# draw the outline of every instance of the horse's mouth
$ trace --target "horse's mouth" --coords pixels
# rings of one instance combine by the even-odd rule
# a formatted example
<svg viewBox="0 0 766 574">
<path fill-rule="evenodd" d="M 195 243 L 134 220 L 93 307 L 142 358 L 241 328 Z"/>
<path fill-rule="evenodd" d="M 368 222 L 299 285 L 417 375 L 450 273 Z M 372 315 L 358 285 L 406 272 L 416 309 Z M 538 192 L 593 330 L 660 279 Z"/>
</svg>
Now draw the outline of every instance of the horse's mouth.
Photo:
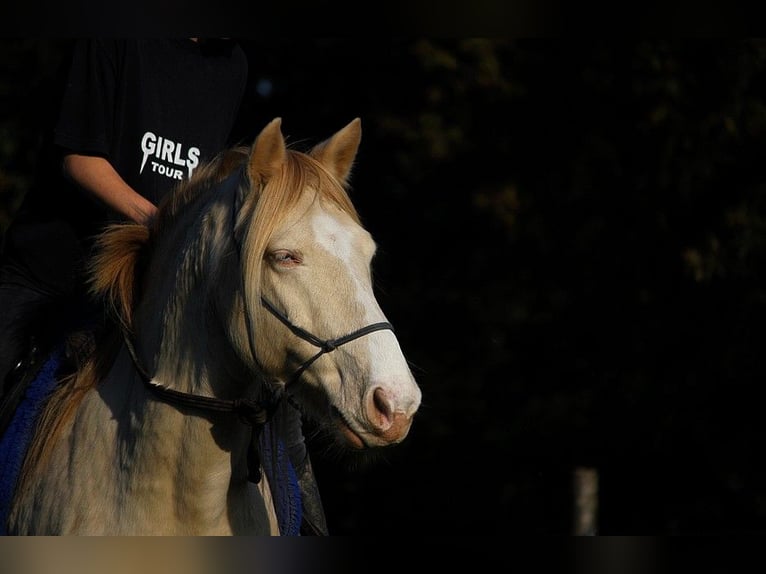
<svg viewBox="0 0 766 574">
<path fill-rule="evenodd" d="M 367 445 L 360 435 L 356 432 L 354 430 L 337 407 L 332 406 L 331 411 L 338 430 L 352 448 L 360 450 L 367 447 Z"/>
</svg>

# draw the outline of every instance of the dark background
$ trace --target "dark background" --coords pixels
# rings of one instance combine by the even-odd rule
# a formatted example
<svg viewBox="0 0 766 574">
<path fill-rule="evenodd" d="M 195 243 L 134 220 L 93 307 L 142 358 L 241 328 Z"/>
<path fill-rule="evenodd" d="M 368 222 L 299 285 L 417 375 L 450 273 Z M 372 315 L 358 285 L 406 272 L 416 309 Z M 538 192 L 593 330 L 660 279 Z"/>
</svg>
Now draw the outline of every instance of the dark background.
<svg viewBox="0 0 766 574">
<path fill-rule="evenodd" d="M 573 472 L 581 467 L 596 469 L 599 480 L 598 533 L 628 535 L 766 532 L 766 483 L 763 417 L 766 219 L 766 42 L 748 39 L 600 40 L 513 38 L 370 38 L 242 41 L 250 57 L 250 88 L 235 135 L 248 143 L 272 117 L 280 116 L 289 142 L 307 146 L 327 137 L 355 117 L 362 117 L 363 139 L 352 181 L 352 198 L 380 247 L 373 268 L 379 298 L 423 389 L 423 405 L 406 442 L 370 461 L 351 461 L 329 452 L 318 439 L 310 444 L 332 534 L 567 534 L 573 531 Z M 55 82 L 66 54 L 67 39 L 0 39 L 0 229 L 4 230 L 38 169 L 39 151 L 57 104 Z"/>
</svg>

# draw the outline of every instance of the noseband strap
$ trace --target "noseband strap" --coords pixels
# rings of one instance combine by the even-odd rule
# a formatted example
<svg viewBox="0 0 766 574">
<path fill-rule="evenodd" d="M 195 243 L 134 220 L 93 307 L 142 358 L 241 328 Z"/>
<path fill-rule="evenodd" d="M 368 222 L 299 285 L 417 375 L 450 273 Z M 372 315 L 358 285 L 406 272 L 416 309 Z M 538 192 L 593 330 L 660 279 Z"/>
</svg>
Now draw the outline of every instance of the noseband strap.
<svg viewBox="0 0 766 574">
<path fill-rule="evenodd" d="M 266 298 L 261 297 L 261 304 L 278 319 L 293 333 L 302 339 L 319 348 L 318 352 L 303 363 L 300 366 L 289 379 L 286 384 L 290 384 L 298 379 L 306 369 L 322 355 L 333 351 L 337 348 L 349 342 L 376 331 L 383 330 L 389 330 L 393 331 L 393 326 L 388 322 L 379 322 L 368 325 L 343 336 L 333 339 L 328 339 L 324 340 L 319 338 L 302 328 L 292 323 L 285 314 L 281 312 L 271 303 Z"/>
</svg>

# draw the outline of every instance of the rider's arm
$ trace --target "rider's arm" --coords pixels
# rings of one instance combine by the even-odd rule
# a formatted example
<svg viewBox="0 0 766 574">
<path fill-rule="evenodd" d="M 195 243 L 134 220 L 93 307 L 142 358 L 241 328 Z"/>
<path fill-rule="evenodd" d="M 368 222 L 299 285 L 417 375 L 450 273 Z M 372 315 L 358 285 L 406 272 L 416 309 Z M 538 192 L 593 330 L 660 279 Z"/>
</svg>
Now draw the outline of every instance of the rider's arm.
<svg viewBox="0 0 766 574">
<path fill-rule="evenodd" d="M 63 160 L 64 173 L 89 195 L 109 208 L 135 222 L 144 224 L 148 224 L 155 214 L 157 207 L 130 187 L 107 160 L 101 157 L 76 154 L 66 154 Z"/>
</svg>

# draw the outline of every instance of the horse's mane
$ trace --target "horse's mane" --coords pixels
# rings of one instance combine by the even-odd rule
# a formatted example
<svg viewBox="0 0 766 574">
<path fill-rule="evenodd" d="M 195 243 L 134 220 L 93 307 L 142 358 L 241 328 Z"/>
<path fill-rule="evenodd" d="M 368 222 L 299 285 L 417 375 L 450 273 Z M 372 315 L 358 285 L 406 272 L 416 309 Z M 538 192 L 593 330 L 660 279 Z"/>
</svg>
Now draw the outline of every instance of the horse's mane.
<svg viewBox="0 0 766 574">
<path fill-rule="evenodd" d="M 235 147 L 219 154 L 196 170 L 191 178 L 180 183 L 159 205 L 157 214 L 150 227 L 136 223 L 118 223 L 110 225 L 98 236 L 94 255 L 89 262 L 87 274 L 91 294 L 105 302 L 113 317 L 127 328 L 131 329 L 134 304 L 151 249 L 152 240 L 161 234 L 195 198 L 222 181 L 247 158 L 247 148 Z"/>
<path fill-rule="evenodd" d="M 122 341 L 118 326 L 132 330 L 132 319 L 153 245 L 166 229 L 170 228 L 181 214 L 192 207 L 196 199 L 213 189 L 236 170 L 246 166 L 250 151 L 248 147 L 236 146 L 219 154 L 196 170 L 191 178 L 182 182 L 160 203 L 156 216 L 150 227 L 135 223 L 110 224 L 97 238 L 95 252 L 88 265 L 88 281 L 91 294 L 103 301 L 115 321 L 97 343 L 95 352 L 74 373 L 63 379 L 51 396 L 42 414 L 22 472 L 22 479 L 37 468 L 46 459 L 66 425 L 73 417 L 84 396 L 107 375 Z M 259 301 L 263 259 L 269 238 L 276 227 L 306 189 L 315 189 L 317 199 L 330 202 L 359 222 L 359 216 L 348 195 L 345 182 L 340 181 L 309 154 L 287 149 L 285 164 L 266 183 L 251 190 L 239 189 L 244 201 L 237 217 L 235 235 L 241 234 L 241 244 L 248 255 L 244 262 L 245 284 L 255 287 L 248 300 Z"/>
</svg>

